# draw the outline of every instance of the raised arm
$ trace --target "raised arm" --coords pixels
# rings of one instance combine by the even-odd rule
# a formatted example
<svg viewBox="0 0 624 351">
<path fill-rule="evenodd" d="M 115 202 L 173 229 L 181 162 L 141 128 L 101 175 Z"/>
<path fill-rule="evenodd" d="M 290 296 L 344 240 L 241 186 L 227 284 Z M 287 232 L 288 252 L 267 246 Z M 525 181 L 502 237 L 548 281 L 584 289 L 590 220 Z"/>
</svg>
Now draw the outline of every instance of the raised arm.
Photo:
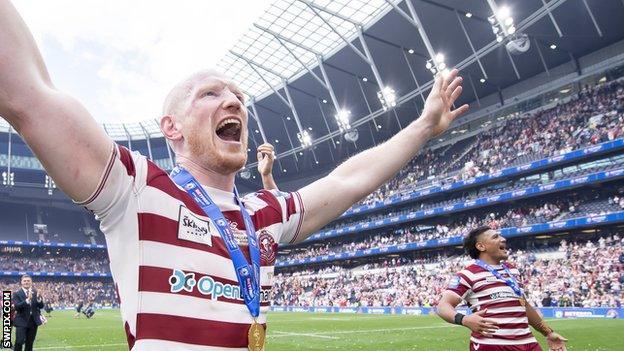
<svg viewBox="0 0 624 351">
<path fill-rule="evenodd" d="M 59 187 L 74 200 L 79 201 L 87 199 L 95 190 L 110 156 L 113 143 L 81 104 L 69 96 L 57 90 L 52 83 L 40 53 L 28 28 L 10 1 L 0 0 L 0 115 L 10 123 L 30 147 Z"/>
<path fill-rule="evenodd" d="M 273 177 L 272 170 L 275 158 L 274 148 L 272 144 L 268 143 L 264 143 L 258 147 L 257 153 L 258 163 L 257 167 L 260 174 L 262 178 L 263 188 L 267 190 L 278 190 L 278 187 Z"/>
<path fill-rule="evenodd" d="M 306 212 L 299 241 L 303 240 L 308 236 L 340 215 L 354 204 L 378 188 L 385 182 L 389 180 L 415 156 L 428 139 L 443 132 L 455 118 L 468 110 L 468 105 L 464 105 L 454 110 L 450 109 L 461 93 L 461 77 L 457 77 L 458 71 L 454 70 L 446 75 L 438 75 L 427 99 L 421 116 L 386 142 L 375 147 L 362 152 L 350 158 L 325 177 L 303 188 L 300 192 Z"/>
</svg>

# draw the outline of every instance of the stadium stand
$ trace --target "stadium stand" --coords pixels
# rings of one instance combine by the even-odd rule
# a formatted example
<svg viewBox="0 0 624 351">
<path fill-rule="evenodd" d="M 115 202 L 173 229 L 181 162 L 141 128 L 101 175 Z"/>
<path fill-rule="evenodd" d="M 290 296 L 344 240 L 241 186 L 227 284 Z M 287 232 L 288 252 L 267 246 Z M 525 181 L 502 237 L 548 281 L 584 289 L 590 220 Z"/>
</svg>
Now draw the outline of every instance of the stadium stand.
<svg viewBox="0 0 624 351">
<path fill-rule="evenodd" d="M 605 141 L 616 139 L 624 135 L 624 84 L 620 79 L 593 87 L 587 85 L 569 101 L 550 108 L 524 114 L 520 114 L 473 137 L 466 139 L 440 151 L 427 150 L 413 160 L 394 178 L 377 191 L 366 198 L 360 204 L 367 204 L 383 200 L 390 196 L 403 193 L 435 183 L 441 184 L 493 172 L 503 167 L 508 167 Z"/>
<path fill-rule="evenodd" d="M 54 309 L 71 309 L 81 302 L 92 302 L 99 307 L 118 307 L 118 300 L 112 279 L 100 280 L 92 279 L 84 280 L 61 278 L 43 278 L 33 277 L 35 287 L 43 294 Z M 19 288 L 19 277 L 12 279 L 3 279 L 1 282 L 2 286 L 15 291 Z"/>
<path fill-rule="evenodd" d="M 352 268 L 336 266 L 276 275 L 273 298 L 276 305 L 291 306 L 408 306 L 424 307 L 435 306 L 442 290 L 446 288 L 448 280 L 471 261 L 465 256 L 440 255 L 429 259 L 390 259 L 374 264 L 367 264 Z M 521 271 L 530 301 L 534 306 L 543 306 L 547 296 L 552 301 L 551 305 L 585 307 L 620 307 L 624 298 L 621 287 L 624 283 L 622 255 L 623 238 L 616 234 L 592 241 L 568 243 L 565 239 L 561 241 L 559 247 L 552 247 L 535 252 L 516 250 L 511 256 L 510 261 L 515 263 Z"/>
</svg>

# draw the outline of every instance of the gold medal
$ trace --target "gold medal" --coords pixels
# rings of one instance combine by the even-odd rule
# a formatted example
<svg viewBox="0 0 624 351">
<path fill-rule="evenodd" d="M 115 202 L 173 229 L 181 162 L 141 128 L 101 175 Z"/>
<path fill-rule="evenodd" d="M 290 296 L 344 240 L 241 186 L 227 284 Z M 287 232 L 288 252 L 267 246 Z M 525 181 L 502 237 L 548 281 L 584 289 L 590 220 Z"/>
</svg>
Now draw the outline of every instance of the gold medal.
<svg viewBox="0 0 624 351">
<path fill-rule="evenodd" d="M 522 306 L 524 306 L 522 307 L 526 306 L 526 301 L 524 297 L 523 297 L 519 299 L 519 301 L 521 305 Z"/>
<path fill-rule="evenodd" d="M 264 347 L 266 335 L 266 332 L 263 326 L 255 321 L 250 327 L 248 333 L 248 347 L 249 351 L 264 351 Z"/>
</svg>

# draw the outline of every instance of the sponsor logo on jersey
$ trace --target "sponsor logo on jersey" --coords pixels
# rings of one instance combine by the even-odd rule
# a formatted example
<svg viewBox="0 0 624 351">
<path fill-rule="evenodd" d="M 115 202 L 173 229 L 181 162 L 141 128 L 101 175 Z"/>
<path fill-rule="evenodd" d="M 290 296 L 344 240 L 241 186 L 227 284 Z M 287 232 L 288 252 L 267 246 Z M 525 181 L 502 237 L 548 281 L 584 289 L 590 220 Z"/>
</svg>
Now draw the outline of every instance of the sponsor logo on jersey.
<svg viewBox="0 0 624 351">
<path fill-rule="evenodd" d="M 190 292 L 197 291 L 201 294 L 209 297 L 213 300 L 216 300 L 221 297 L 236 300 L 243 300 L 240 293 L 240 288 L 238 284 L 234 285 L 215 281 L 212 277 L 207 275 L 197 278 L 195 273 L 186 273 L 182 270 L 174 269 L 171 276 L 169 278 L 170 291 L 173 293 L 178 293 L 182 291 Z M 270 297 L 270 290 L 261 290 L 260 295 L 260 302 L 268 302 Z"/>
<path fill-rule="evenodd" d="M 491 300 L 501 299 L 505 299 L 512 298 L 517 299 L 518 297 L 514 292 L 510 291 L 501 291 L 499 292 L 493 293 L 489 295 Z"/>
<path fill-rule="evenodd" d="M 212 246 L 212 240 L 210 221 L 203 219 L 196 215 L 184 206 L 180 206 L 178 224 L 178 239 L 185 240 L 207 245 Z"/>
</svg>

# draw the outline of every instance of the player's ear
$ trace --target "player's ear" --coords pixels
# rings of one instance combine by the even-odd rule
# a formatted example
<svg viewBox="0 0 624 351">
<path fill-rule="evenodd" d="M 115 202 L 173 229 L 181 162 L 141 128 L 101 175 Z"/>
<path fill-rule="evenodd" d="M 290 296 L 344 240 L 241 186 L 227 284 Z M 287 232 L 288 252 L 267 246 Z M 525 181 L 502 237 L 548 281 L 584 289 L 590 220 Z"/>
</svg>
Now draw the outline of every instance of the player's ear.
<svg viewBox="0 0 624 351">
<path fill-rule="evenodd" d="M 170 115 L 166 115 L 161 117 L 160 124 L 161 130 L 166 139 L 173 141 L 177 141 L 183 139 L 182 130 L 181 132 L 182 127 L 181 122 L 174 116 Z"/>
<path fill-rule="evenodd" d="M 486 248 L 484 243 L 482 242 L 478 242 L 475 244 L 475 248 L 476 247 L 478 251 L 482 252 L 486 251 Z"/>
</svg>

